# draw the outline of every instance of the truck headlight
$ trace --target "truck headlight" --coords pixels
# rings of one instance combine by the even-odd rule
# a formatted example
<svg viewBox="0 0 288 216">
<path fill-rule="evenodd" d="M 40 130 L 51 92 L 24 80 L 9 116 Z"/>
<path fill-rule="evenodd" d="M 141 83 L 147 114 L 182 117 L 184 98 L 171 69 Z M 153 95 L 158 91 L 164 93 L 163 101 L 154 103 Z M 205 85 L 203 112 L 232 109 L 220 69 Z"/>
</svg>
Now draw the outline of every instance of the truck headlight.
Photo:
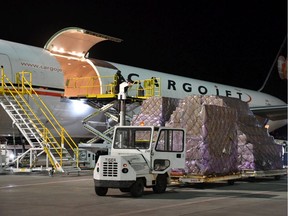
<svg viewBox="0 0 288 216">
<path fill-rule="evenodd" d="M 123 168 L 122 171 L 122 173 L 128 173 L 128 168 Z"/>
</svg>

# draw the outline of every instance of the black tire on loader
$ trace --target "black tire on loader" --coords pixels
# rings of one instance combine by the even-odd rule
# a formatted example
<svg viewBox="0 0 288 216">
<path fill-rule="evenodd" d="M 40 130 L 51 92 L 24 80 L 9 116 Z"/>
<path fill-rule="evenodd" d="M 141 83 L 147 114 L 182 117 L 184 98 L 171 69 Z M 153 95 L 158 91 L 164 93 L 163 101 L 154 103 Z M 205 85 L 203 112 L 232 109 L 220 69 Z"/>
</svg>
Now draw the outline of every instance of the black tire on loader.
<svg viewBox="0 0 288 216">
<path fill-rule="evenodd" d="M 144 189 L 144 183 L 142 179 L 137 179 L 135 183 L 130 187 L 130 192 L 133 197 L 141 197 L 143 195 Z"/>
<path fill-rule="evenodd" d="M 156 185 L 152 186 L 154 187 L 152 188 L 154 193 L 164 193 L 166 191 L 167 185 L 167 176 L 165 174 L 161 174 L 157 176 L 156 181 Z"/>
<path fill-rule="evenodd" d="M 107 194 L 108 190 L 108 188 L 106 187 L 95 187 L 95 193 L 99 196 L 105 196 Z"/>
</svg>

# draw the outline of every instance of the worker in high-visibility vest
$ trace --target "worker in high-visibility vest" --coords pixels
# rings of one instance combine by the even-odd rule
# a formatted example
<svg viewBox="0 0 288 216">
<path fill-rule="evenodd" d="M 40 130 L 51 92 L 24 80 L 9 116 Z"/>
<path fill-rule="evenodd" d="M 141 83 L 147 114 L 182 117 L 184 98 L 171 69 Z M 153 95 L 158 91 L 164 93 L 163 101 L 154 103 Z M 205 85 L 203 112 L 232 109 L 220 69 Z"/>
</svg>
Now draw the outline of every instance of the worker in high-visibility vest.
<svg viewBox="0 0 288 216">
<path fill-rule="evenodd" d="M 144 88 L 142 86 L 140 81 L 139 80 L 138 93 L 139 98 L 140 97 L 144 97 Z"/>
<path fill-rule="evenodd" d="M 118 70 L 114 76 L 115 90 L 115 94 L 118 94 L 119 92 L 119 87 L 122 82 L 126 82 L 126 81 L 122 75 L 120 70 Z"/>
</svg>

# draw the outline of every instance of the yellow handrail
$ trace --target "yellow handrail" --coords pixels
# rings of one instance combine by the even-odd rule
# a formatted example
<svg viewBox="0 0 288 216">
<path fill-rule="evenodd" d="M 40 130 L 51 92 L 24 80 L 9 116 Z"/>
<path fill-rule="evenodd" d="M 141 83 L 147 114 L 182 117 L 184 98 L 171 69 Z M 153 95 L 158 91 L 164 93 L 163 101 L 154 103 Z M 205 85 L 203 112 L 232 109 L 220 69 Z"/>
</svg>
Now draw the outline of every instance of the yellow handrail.
<svg viewBox="0 0 288 216">
<path fill-rule="evenodd" d="M 61 152 L 58 152 L 57 148 L 54 146 L 54 142 L 51 143 L 61 158 L 61 162 L 62 164 L 62 146 L 63 148 L 66 143 L 73 151 L 76 157 L 77 166 L 78 166 L 79 160 L 77 156 L 77 152 L 79 151 L 78 146 L 74 141 L 72 138 L 65 129 L 61 126 L 59 122 L 55 117 L 50 110 L 32 87 L 31 83 L 30 82 L 31 78 L 28 80 L 26 79 L 25 74 L 30 73 L 30 77 L 32 76 L 32 72 L 27 72 L 23 71 L 17 73 L 19 77 L 21 77 L 22 78 L 17 80 L 21 80 L 21 84 L 20 85 L 22 88 L 22 92 L 24 93 L 28 93 L 30 97 L 34 100 L 35 104 L 39 107 L 42 112 L 42 114 L 46 117 L 48 121 L 54 129 L 61 139 L 60 145 L 50 131 L 50 135 L 53 137 L 57 144 L 57 147 L 60 147 L 61 151 Z"/>
<path fill-rule="evenodd" d="M 116 94 L 115 90 L 116 84 L 113 76 L 92 76 L 88 77 L 75 77 L 67 79 L 66 84 L 66 89 L 79 89 L 79 92 L 83 92 L 82 95 L 89 97 L 116 97 L 117 92 Z M 153 78 L 142 80 L 137 80 L 130 84 L 127 93 L 129 96 L 139 98 L 146 99 L 152 96 L 161 96 L 161 83 L 159 78 L 151 77 Z M 94 81 L 99 79 L 107 81 L 100 83 Z M 93 89 L 96 89 L 93 94 Z"/>
<path fill-rule="evenodd" d="M 17 103 L 31 123 L 33 123 L 33 126 L 37 131 L 43 138 L 46 144 L 48 144 L 55 149 L 57 153 L 60 157 L 60 165 L 62 166 L 62 148 L 66 143 L 73 151 L 75 156 L 76 162 L 76 166 L 79 167 L 79 151 L 78 146 L 64 128 L 60 124 L 55 117 L 35 91 L 32 87 L 32 73 L 24 71 L 16 73 L 17 89 L 5 74 L 2 66 L 1 69 L 1 87 L 0 89 L 2 93 L 9 93 Z M 60 138 L 61 143 L 59 143 L 55 137 L 42 122 L 35 113 L 22 95 L 28 94 L 30 96 L 46 118 Z M 55 169 L 55 164 L 50 155 L 45 144 L 43 147 L 48 156 L 50 161 Z M 23 106 L 25 105 L 28 109 L 30 113 L 31 111 L 32 116 L 28 114 Z M 21 102 L 19 100 L 15 95 L 19 95 Z"/>
</svg>

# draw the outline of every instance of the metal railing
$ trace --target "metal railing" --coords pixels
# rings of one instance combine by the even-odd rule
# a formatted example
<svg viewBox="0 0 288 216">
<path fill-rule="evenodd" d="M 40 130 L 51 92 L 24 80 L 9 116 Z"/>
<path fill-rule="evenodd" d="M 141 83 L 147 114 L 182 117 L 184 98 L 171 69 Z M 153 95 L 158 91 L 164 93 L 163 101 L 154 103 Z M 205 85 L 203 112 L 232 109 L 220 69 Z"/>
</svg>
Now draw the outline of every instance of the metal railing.
<svg viewBox="0 0 288 216">
<path fill-rule="evenodd" d="M 79 156 L 79 152 L 78 145 L 74 142 L 72 138 L 64 128 L 60 124 L 41 98 L 37 93 L 32 87 L 32 73 L 24 71 L 16 73 L 16 87 L 13 84 L 5 74 L 2 66 L 1 71 L 1 82 L 0 93 L 5 94 L 11 95 L 23 112 L 28 121 L 32 123 L 33 127 L 37 131 L 44 141 L 43 143 L 40 143 L 49 158 L 51 163 L 55 169 L 58 169 L 57 164 L 53 156 L 49 152 L 49 148 L 53 148 L 57 153 L 60 159 L 60 166 L 62 167 L 63 158 L 63 154 L 62 150 L 65 146 L 69 147 L 73 152 L 75 156 L 76 165 L 78 168 Z M 36 114 L 31 107 L 27 101 L 23 96 L 28 94 L 45 118 L 45 123 L 49 123 L 49 126 L 55 131 L 55 135 L 48 129 Z M 60 140 L 57 140 L 56 135 L 60 136 Z"/>
<path fill-rule="evenodd" d="M 91 98 L 115 98 L 119 92 L 115 91 L 117 86 L 113 76 L 92 76 L 90 77 L 78 77 L 68 78 L 66 81 L 65 91 L 74 90 L 74 97 L 79 97 L 79 96 Z M 146 99 L 152 96 L 161 96 L 161 85 L 160 78 L 156 78 L 152 77 L 151 79 L 139 80 L 134 81 L 133 83 L 129 83 L 129 87 L 127 89 L 127 96 L 137 98 Z"/>
</svg>

